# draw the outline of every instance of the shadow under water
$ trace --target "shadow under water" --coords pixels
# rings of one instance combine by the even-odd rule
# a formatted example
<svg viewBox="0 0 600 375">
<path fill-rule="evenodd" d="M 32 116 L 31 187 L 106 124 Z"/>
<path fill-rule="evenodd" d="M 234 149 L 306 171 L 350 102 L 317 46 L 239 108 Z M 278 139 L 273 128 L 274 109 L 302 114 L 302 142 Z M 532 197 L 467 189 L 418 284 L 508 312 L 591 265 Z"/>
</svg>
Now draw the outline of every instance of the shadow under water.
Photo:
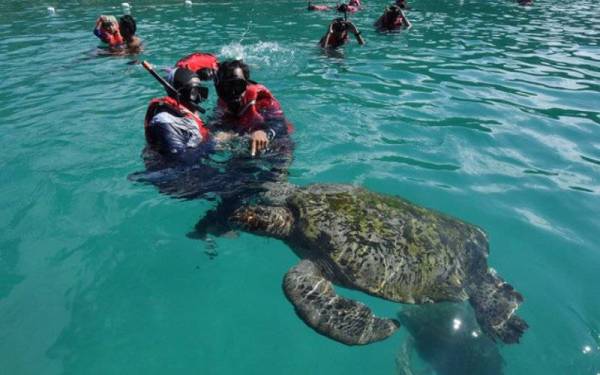
<svg viewBox="0 0 600 375">
<path fill-rule="evenodd" d="M 397 373 L 401 375 L 426 374 L 451 375 L 500 375 L 504 373 L 503 369 L 504 363 L 497 345 L 480 330 L 470 306 L 464 303 L 438 303 L 425 305 L 406 305 L 398 314 L 398 318 L 403 327 L 407 329 L 412 337 L 406 340 L 397 357 Z M 420 358 L 426 362 L 427 366 L 419 366 L 411 356 L 413 351 L 417 352 Z"/>
</svg>

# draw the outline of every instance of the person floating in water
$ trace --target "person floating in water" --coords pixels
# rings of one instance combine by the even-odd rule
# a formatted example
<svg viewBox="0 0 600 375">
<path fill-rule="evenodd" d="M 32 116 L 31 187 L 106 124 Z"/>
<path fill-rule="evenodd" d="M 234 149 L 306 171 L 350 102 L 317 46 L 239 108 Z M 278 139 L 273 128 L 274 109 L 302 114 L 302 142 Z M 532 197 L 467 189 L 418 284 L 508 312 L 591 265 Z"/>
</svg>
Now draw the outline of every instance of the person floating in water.
<svg viewBox="0 0 600 375">
<path fill-rule="evenodd" d="M 311 1 L 308 1 L 308 5 L 307 9 L 310 11 L 325 11 L 330 10 L 333 8 L 327 5 L 313 5 Z"/>
<path fill-rule="evenodd" d="M 122 45 L 124 42 L 123 38 L 121 34 L 119 24 L 114 16 L 106 15 L 101 15 L 97 20 L 93 33 L 103 42 L 114 48 Z"/>
<path fill-rule="evenodd" d="M 386 8 L 382 16 L 375 22 L 374 26 L 380 31 L 389 31 L 398 29 L 403 28 L 408 29 L 412 26 L 404 14 L 404 13 L 400 7 L 396 5 L 393 5 Z"/>
<path fill-rule="evenodd" d="M 143 50 L 142 43 L 139 37 L 135 35 L 137 28 L 136 21 L 131 15 L 125 15 L 119 18 L 119 28 L 123 41 L 124 47 L 131 53 L 138 53 Z"/>
<path fill-rule="evenodd" d="M 329 26 L 325 35 L 321 38 L 320 43 L 321 47 L 326 48 L 335 48 L 344 45 L 348 40 L 348 32 L 351 32 L 355 37 L 358 43 L 362 46 L 365 42 L 361 35 L 361 33 L 353 23 L 342 18 L 335 18 Z"/>
<path fill-rule="evenodd" d="M 362 6 L 360 0 L 350 0 L 347 4 L 343 3 L 337 6 L 336 10 L 339 12 L 344 13 L 354 13 L 362 9 Z"/>
<path fill-rule="evenodd" d="M 249 135 L 251 155 L 254 156 L 267 148 L 273 139 L 288 135 L 291 127 L 285 118 L 279 103 L 266 87 L 251 80 L 249 67 L 242 60 L 229 60 L 220 63 L 215 78 L 215 87 L 219 98 L 215 112 L 214 130 L 232 132 L 238 135 Z"/>
<path fill-rule="evenodd" d="M 201 85 L 201 79 L 193 72 L 184 68 L 176 68 L 170 74 L 169 80 L 172 88 L 167 90 L 168 96 L 152 99 L 147 110 L 144 123 L 146 140 L 149 146 L 154 150 L 165 156 L 180 156 L 204 143 L 209 140 L 209 132 L 199 115 L 200 108 L 199 103 L 207 98 L 207 88 Z"/>
</svg>

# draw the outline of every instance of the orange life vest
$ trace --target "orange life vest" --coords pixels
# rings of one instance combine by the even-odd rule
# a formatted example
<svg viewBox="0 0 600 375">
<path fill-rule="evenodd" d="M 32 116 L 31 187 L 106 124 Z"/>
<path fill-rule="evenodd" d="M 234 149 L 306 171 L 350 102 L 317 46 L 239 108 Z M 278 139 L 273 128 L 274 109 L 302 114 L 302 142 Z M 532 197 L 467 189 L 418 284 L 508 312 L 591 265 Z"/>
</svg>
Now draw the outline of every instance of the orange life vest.
<svg viewBox="0 0 600 375">
<path fill-rule="evenodd" d="M 242 99 L 242 106 L 236 115 L 227 111 L 227 104 L 220 98 L 217 105 L 226 112 L 238 118 L 236 121 L 240 126 L 242 131 L 252 131 L 254 127 L 265 123 L 265 116 L 283 117 L 283 112 L 280 104 L 266 87 L 260 84 L 252 83 L 247 86 Z M 293 130 L 293 125 L 286 120 L 287 128 L 290 134 Z"/>
<path fill-rule="evenodd" d="M 144 125 L 146 138 L 148 142 L 150 142 L 148 130 L 150 122 L 155 115 L 160 112 L 162 108 L 166 107 L 170 112 L 178 116 L 190 118 L 194 120 L 197 125 L 203 141 L 208 140 L 209 133 L 202 120 L 200 117 L 188 109 L 172 97 L 166 96 L 167 97 L 151 99 L 145 116 Z"/>
</svg>

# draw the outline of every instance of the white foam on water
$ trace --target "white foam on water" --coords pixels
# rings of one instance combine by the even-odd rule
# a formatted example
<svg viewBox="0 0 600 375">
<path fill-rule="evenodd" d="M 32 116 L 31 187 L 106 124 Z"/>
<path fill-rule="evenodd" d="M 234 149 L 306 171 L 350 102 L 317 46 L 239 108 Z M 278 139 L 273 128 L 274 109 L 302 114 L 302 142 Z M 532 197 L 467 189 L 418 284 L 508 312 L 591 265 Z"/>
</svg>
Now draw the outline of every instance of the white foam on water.
<svg viewBox="0 0 600 375">
<path fill-rule="evenodd" d="M 193 5 L 192 1 L 190 0 L 185 0 L 184 5 L 189 7 Z"/>
<path fill-rule="evenodd" d="M 243 45 L 239 42 L 234 42 L 222 47 L 219 54 L 222 60 L 229 59 L 240 59 L 250 65 L 252 69 L 261 69 L 268 68 L 271 74 L 283 69 L 288 69 L 296 70 L 295 59 L 295 50 L 290 48 L 283 47 L 278 42 L 266 42 L 260 41 L 254 44 Z"/>
<path fill-rule="evenodd" d="M 55 15 L 56 11 L 54 7 L 47 7 L 48 14 L 51 15 Z"/>
</svg>

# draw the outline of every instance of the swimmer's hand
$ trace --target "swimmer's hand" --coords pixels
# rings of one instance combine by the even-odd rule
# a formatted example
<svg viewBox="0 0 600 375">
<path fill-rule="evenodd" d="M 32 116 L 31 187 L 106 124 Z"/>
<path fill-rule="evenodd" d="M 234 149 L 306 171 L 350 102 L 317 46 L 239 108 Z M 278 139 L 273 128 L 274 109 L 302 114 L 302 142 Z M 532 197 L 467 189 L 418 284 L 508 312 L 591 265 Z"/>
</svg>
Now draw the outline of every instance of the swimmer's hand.
<svg viewBox="0 0 600 375">
<path fill-rule="evenodd" d="M 262 130 L 258 130 L 251 133 L 250 138 L 251 146 L 250 144 L 251 152 L 251 156 L 253 157 L 259 152 L 267 148 L 269 141 L 266 132 Z"/>
</svg>

